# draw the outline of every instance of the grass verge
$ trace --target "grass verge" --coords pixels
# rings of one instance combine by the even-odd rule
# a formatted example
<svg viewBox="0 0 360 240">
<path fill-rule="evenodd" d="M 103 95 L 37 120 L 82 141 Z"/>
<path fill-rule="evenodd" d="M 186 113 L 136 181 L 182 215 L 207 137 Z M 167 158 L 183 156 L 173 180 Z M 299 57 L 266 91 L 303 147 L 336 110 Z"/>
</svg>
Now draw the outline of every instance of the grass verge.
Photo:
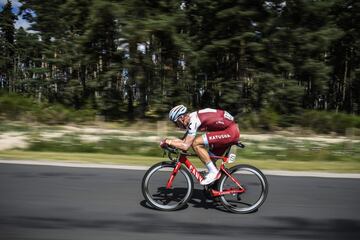
<svg viewBox="0 0 360 240">
<path fill-rule="evenodd" d="M 40 160 L 84 163 L 114 164 L 127 165 L 131 165 L 150 166 L 155 163 L 167 160 L 167 158 L 162 156 L 160 152 L 158 157 L 149 156 L 124 155 L 93 153 L 71 153 L 49 152 L 44 152 L 22 151 L 14 150 L 12 151 L 0 151 L 0 159 L 13 160 L 33 160 L 42 161 Z M 254 160 L 244 159 L 240 156 L 234 164 L 244 163 L 253 165 L 263 170 L 279 170 L 302 171 L 317 171 L 343 173 L 360 173 L 360 163 L 351 161 L 347 162 L 333 161 L 282 161 L 267 159 L 269 160 Z M 193 163 L 198 167 L 203 167 L 199 159 L 193 158 L 194 159 Z"/>
</svg>

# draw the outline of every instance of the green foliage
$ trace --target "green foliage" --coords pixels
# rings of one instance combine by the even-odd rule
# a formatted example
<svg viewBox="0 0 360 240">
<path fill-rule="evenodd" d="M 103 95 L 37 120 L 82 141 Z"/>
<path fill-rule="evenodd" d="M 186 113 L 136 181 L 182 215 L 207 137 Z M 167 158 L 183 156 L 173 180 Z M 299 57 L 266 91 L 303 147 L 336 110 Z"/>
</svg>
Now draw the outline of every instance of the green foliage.
<svg viewBox="0 0 360 240">
<path fill-rule="evenodd" d="M 265 108 L 264 110 L 263 108 L 259 114 L 259 126 L 264 129 L 267 130 L 274 130 L 277 125 L 278 127 L 278 124 L 280 116 L 273 110 L 269 108 Z"/>
<path fill-rule="evenodd" d="M 312 111 L 314 110 L 300 112 L 297 114 L 289 115 L 279 114 L 271 108 L 266 108 L 257 113 L 255 112 L 244 114 L 238 118 L 239 125 L 241 129 L 251 129 L 274 130 L 285 127 L 298 126 L 310 129 L 318 133 L 326 133 L 351 134 L 359 136 L 360 131 L 360 116 L 341 113 L 322 111 Z"/>
<path fill-rule="evenodd" d="M 241 153 L 241 157 L 249 159 L 270 159 L 282 161 L 296 160 L 301 161 L 352 161 L 359 162 L 360 160 L 359 143 L 349 143 L 349 142 L 333 144 L 329 144 L 311 141 L 299 141 L 279 138 L 266 141 L 256 142 L 258 141 L 250 141 L 246 148 Z"/>
<path fill-rule="evenodd" d="M 288 162 L 296 161 L 311 162 L 317 161 L 344 162 L 360 162 L 360 143 L 346 139 L 342 142 L 338 143 L 331 143 L 324 140 L 320 140 L 316 141 L 299 139 L 295 137 L 284 137 L 272 138 L 267 140 L 257 141 L 244 138 L 244 140 L 247 144 L 247 148 L 237 151 L 238 159 L 267 160 L 287 161 Z M 42 152 L 58 152 L 81 153 L 100 153 L 145 156 L 155 156 L 160 157 L 162 152 L 157 143 L 138 140 L 122 140 L 117 136 L 102 135 L 97 133 L 98 141 L 92 142 L 81 138 L 80 134 L 67 134 L 61 137 L 48 140 L 37 137 L 31 139 L 30 144 L 27 150 Z"/>
<path fill-rule="evenodd" d="M 17 94 L 5 94 L 1 93 L 0 96 L 0 117 L 10 120 L 39 121 L 37 122 L 52 124 L 66 123 L 73 122 L 77 123 L 93 121 L 95 120 L 96 111 L 90 109 L 76 110 L 69 108 L 67 108 L 59 104 L 55 104 L 37 103 L 34 99 L 21 96 Z"/>
<path fill-rule="evenodd" d="M 76 136 L 72 135 L 67 135 L 63 137 L 62 136 L 61 141 L 55 139 L 54 141 L 40 140 L 33 140 L 30 145 L 28 149 L 32 151 L 40 151 L 63 152 L 73 152 L 96 153 L 119 154 L 137 155 L 152 156 L 159 156 L 161 151 L 158 146 L 152 142 L 128 141 L 120 140 L 116 138 L 111 137 L 103 139 L 98 142 L 85 142 Z"/>
<path fill-rule="evenodd" d="M 32 117 L 34 117 L 36 121 L 38 121 L 44 123 L 53 124 L 57 124 L 73 122 L 75 123 L 90 122 L 95 120 L 95 112 L 96 111 L 87 109 L 85 110 L 76 110 L 70 109 L 60 105 L 49 105 L 35 112 L 32 112 Z"/>
<path fill-rule="evenodd" d="M 28 112 L 32 112 L 38 110 L 37 106 L 32 99 L 24 97 L 20 95 L 14 94 L 5 94 L 0 92 L 0 116 L 7 119 L 14 120 L 18 120 Z"/>
<path fill-rule="evenodd" d="M 8 0 L 4 6 L 0 10 L 0 83 L 2 86 L 6 86 L 10 88 L 12 87 L 12 79 L 14 78 L 14 74 L 12 71 L 14 64 L 13 60 L 15 53 L 15 49 L 14 45 L 15 39 L 15 27 L 14 25 L 17 18 L 12 11 L 12 2 Z"/>
<path fill-rule="evenodd" d="M 247 126 L 271 130 L 277 127 L 287 127 L 295 124 L 308 126 L 323 132 L 335 131 L 344 134 L 346 126 L 353 126 L 353 120 L 347 117 L 325 117 L 320 113 L 312 114 L 317 118 L 324 120 L 324 126 L 317 120 L 302 119 L 301 115 L 309 110 L 333 111 L 360 114 L 360 57 L 360 38 L 357 24 L 360 20 L 360 3 L 350 0 L 310 1 L 306 0 L 290 1 L 231 0 L 223 1 L 198 0 L 194 1 L 161 0 L 157 1 L 126 0 L 122 1 L 96 0 L 55 0 L 51 1 L 31 0 L 20 0 L 20 11 L 31 24 L 32 33 L 21 28 L 15 31 L 11 2 L 7 2 L 1 11 L 0 32 L 0 89 L 9 92 L 13 92 L 36 99 L 40 108 L 28 111 L 28 117 L 39 121 L 64 122 L 83 118 L 90 119 L 93 113 L 79 113 L 73 109 L 92 109 L 108 120 L 148 118 L 162 118 L 174 104 L 186 104 L 192 109 L 207 107 L 226 109 L 233 114 L 252 113 L 244 118 Z M 19 108 L 9 117 L 18 118 L 16 111 L 25 112 Z"/>
<path fill-rule="evenodd" d="M 260 111 L 260 112 L 256 113 L 256 112 L 245 114 L 242 116 L 238 118 L 238 122 L 241 129 L 260 129 L 268 131 L 275 130 L 279 125 L 280 120 L 282 116 L 281 116 L 271 108 L 265 108 Z"/>
<path fill-rule="evenodd" d="M 269 101 L 276 111 L 282 114 L 287 115 L 297 114 L 301 112 L 302 106 L 303 88 L 296 84 L 296 82 L 290 79 L 282 79 L 277 81 L 277 85 L 274 91 L 273 97 L 269 99 Z"/>
<path fill-rule="evenodd" d="M 355 115 L 351 115 L 342 113 L 338 113 L 321 111 L 306 111 L 299 117 L 298 121 L 299 125 L 313 129 L 318 132 L 323 133 L 337 132 L 342 134 L 346 133 L 347 129 L 358 128 L 360 127 L 360 117 Z"/>
</svg>

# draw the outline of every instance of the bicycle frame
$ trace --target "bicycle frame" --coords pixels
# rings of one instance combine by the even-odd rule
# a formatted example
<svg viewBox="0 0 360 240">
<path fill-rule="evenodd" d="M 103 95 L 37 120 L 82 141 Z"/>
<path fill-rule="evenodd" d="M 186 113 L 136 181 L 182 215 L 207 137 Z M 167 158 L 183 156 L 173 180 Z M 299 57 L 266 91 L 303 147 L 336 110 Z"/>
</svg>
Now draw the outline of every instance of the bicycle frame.
<svg viewBox="0 0 360 240">
<path fill-rule="evenodd" d="M 228 172 L 224 166 L 225 163 L 228 162 L 228 157 L 224 156 L 210 156 L 212 160 L 213 159 L 221 159 L 222 161 L 221 168 L 220 166 L 220 171 L 227 175 L 237 186 L 239 188 L 234 188 L 226 189 L 222 191 L 218 191 L 213 189 L 210 190 L 210 193 L 213 197 L 217 197 L 228 194 L 237 194 L 245 192 L 245 188 L 242 187 L 236 178 L 235 178 Z M 175 178 L 182 164 L 183 164 L 188 168 L 190 172 L 199 182 L 203 180 L 204 178 L 202 175 L 197 169 L 184 154 L 180 154 L 180 156 L 173 171 L 172 172 L 168 181 L 167 180 L 166 189 L 170 189 Z"/>
</svg>

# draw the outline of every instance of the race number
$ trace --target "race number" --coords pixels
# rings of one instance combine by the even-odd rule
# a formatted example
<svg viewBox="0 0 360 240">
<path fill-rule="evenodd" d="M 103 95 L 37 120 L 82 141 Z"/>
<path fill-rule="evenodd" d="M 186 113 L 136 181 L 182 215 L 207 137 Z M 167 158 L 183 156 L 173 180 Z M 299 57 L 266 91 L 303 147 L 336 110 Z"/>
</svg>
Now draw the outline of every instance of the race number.
<svg viewBox="0 0 360 240">
<path fill-rule="evenodd" d="M 231 121 L 234 121 L 234 117 L 229 113 L 226 111 L 224 111 L 224 118 L 225 118 Z"/>
</svg>

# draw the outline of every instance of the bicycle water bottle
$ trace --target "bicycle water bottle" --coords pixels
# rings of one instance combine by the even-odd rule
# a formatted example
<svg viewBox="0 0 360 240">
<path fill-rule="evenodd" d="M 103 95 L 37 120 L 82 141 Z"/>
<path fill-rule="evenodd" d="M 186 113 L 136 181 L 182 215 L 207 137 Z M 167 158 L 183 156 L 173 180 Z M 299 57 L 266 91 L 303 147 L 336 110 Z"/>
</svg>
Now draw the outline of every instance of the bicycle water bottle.
<svg viewBox="0 0 360 240">
<path fill-rule="evenodd" d="M 233 163 L 235 161 L 236 157 L 237 156 L 233 153 L 230 153 L 228 157 L 228 163 Z"/>
</svg>

